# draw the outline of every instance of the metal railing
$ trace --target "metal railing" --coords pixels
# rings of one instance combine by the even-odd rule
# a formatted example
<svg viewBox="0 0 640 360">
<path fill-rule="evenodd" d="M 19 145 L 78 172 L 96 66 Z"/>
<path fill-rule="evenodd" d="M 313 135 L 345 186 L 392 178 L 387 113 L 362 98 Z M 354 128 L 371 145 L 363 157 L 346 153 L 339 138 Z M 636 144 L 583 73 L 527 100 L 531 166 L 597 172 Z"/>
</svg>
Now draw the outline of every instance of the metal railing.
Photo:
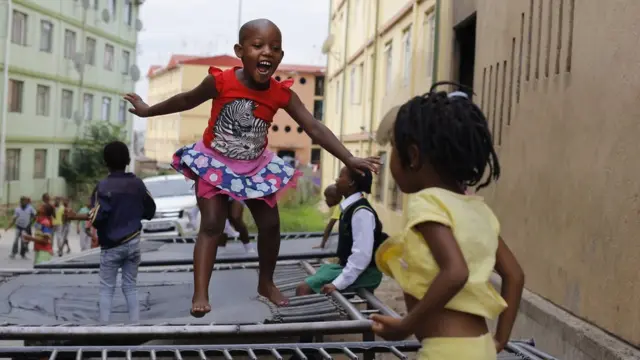
<svg viewBox="0 0 640 360">
<path fill-rule="evenodd" d="M 50 360 L 67 359 L 99 358 L 105 360 L 112 358 L 123 358 L 129 360 L 134 358 L 155 360 L 165 357 L 169 357 L 179 360 L 190 358 L 196 358 L 203 360 L 220 355 L 227 360 L 232 360 L 236 357 L 247 357 L 252 360 L 256 360 L 261 356 L 268 356 L 280 360 L 293 356 L 303 360 L 319 356 L 324 359 L 332 359 L 337 355 L 345 356 L 353 360 L 359 359 L 358 354 L 373 355 L 380 353 L 389 353 L 402 360 L 408 359 L 408 354 L 418 352 L 422 345 L 417 341 L 402 341 L 396 342 L 372 341 L 370 342 L 336 342 L 314 343 L 256 344 L 207 345 L 150 345 L 128 346 L 39 346 L 17 347 L 0 347 L 0 357 L 10 357 L 15 359 L 26 358 L 46 358 Z M 498 360 L 537 360 L 556 359 L 541 352 L 536 355 L 521 352 L 517 346 L 524 344 L 533 347 L 523 342 L 511 342 L 516 348 L 508 347 L 505 351 L 498 355 Z"/>
</svg>

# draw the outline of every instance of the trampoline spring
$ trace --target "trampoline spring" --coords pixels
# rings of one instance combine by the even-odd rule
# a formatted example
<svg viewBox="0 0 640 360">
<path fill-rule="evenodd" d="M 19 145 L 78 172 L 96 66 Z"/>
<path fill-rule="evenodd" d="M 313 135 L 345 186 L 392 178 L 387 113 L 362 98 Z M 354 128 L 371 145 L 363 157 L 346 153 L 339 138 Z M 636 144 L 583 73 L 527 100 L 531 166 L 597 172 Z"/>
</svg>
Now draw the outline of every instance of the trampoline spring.
<svg viewBox="0 0 640 360">
<path fill-rule="evenodd" d="M 207 358 L 205 352 L 201 349 L 199 349 L 198 352 L 198 354 L 200 358 L 200 360 L 207 360 Z"/>
<path fill-rule="evenodd" d="M 226 360 L 233 360 L 233 358 L 229 351 L 226 349 L 224 349 L 223 352 L 223 356 L 224 356 Z"/>
<path fill-rule="evenodd" d="M 248 348 L 247 351 L 247 353 L 250 359 L 253 360 L 257 360 L 257 357 L 253 350 L 250 348 Z"/>
<path fill-rule="evenodd" d="M 353 298 L 349 299 L 349 302 L 355 305 L 356 304 L 362 304 L 367 303 L 367 301 L 362 299 L 356 298 Z"/>
<path fill-rule="evenodd" d="M 397 349 L 395 346 L 390 346 L 389 348 L 391 352 L 392 353 L 397 357 L 400 359 L 404 360 L 408 359 L 408 357 Z"/>
<path fill-rule="evenodd" d="M 129 348 L 126 352 L 125 356 L 126 360 L 132 360 L 132 353 L 130 349 Z"/>
<path fill-rule="evenodd" d="M 82 360 L 82 357 L 83 353 L 82 349 L 78 349 L 76 353 L 76 360 Z"/>
<path fill-rule="evenodd" d="M 104 348 L 101 352 L 101 360 L 107 360 L 108 358 L 107 350 L 105 349 Z"/>
<path fill-rule="evenodd" d="M 49 360 L 55 360 L 57 356 L 58 352 L 58 350 L 56 349 L 52 351 L 49 357 Z"/>
<path fill-rule="evenodd" d="M 317 349 L 319 350 L 318 351 L 323 358 L 327 360 L 331 360 L 332 359 L 331 355 L 323 348 L 321 347 Z"/>
<path fill-rule="evenodd" d="M 181 352 L 179 350 L 175 350 L 174 352 L 174 356 L 176 360 L 183 360 L 183 358 Z M 126 360 L 130 360 L 132 359 L 128 359 Z"/>
<path fill-rule="evenodd" d="M 300 360 L 308 360 L 308 359 L 305 354 L 301 351 L 299 347 L 295 347 L 294 350 L 294 351 Z"/>
<path fill-rule="evenodd" d="M 150 352 L 150 360 L 154 360 L 158 359 L 156 357 L 156 351 L 152 349 Z"/>
<path fill-rule="evenodd" d="M 351 351 L 348 347 L 343 347 L 342 349 L 343 353 L 351 359 L 354 360 L 358 360 L 358 358 L 356 354 Z"/>
<path fill-rule="evenodd" d="M 276 360 L 283 360 L 283 358 L 281 354 L 274 348 L 271 348 L 270 351 L 272 355 L 273 355 Z"/>
<path fill-rule="evenodd" d="M 373 309 L 369 310 L 361 310 L 360 312 L 363 314 L 375 314 L 380 313 L 380 310 L 378 309 Z"/>
</svg>

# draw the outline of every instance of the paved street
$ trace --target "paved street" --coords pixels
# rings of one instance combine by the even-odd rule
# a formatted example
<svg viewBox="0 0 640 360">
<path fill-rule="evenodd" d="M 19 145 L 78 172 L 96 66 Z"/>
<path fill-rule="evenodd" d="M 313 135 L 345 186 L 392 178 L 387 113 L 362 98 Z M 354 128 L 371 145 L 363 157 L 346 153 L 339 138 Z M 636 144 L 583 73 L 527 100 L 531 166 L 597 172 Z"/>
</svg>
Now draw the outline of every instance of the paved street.
<svg viewBox="0 0 640 360">
<path fill-rule="evenodd" d="M 15 233 L 13 229 L 8 230 L 10 231 L 0 231 L 0 268 L 5 269 L 29 269 L 33 267 L 33 252 L 30 251 L 27 255 L 28 259 L 24 261 L 18 254 L 14 260 L 10 258 L 11 251 L 13 244 Z M 75 231 L 75 225 L 74 223 L 69 236 L 69 243 L 72 253 L 78 253 L 80 249 L 79 237 Z M 33 244 L 30 244 L 30 249 L 33 249 Z M 55 247 L 53 251 L 56 251 Z"/>
</svg>

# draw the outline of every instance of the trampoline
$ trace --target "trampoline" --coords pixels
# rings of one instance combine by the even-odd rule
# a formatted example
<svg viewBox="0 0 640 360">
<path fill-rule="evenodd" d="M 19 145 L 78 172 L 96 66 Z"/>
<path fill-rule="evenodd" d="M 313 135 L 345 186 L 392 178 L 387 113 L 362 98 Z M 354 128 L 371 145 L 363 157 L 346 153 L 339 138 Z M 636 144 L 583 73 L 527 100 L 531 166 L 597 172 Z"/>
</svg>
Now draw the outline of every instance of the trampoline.
<svg viewBox="0 0 640 360">
<path fill-rule="evenodd" d="M 0 274 L 0 337 L 18 339 L 92 337 L 188 338 L 197 335 L 248 335 L 362 333 L 370 331 L 370 323 L 366 318 L 371 311 L 394 316 L 398 316 L 372 294 L 365 291 L 358 294 L 334 292 L 331 296 L 319 295 L 294 297 L 295 287 L 307 276 L 315 271 L 314 266 L 307 261 L 289 261 L 278 265 L 275 275 L 276 284 L 291 300 L 291 306 L 278 308 L 257 295 L 257 269 L 255 264 L 242 264 L 222 265 L 213 273 L 210 290 L 213 311 L 201 319 L 192 318 L 188 313 L 192 291 L 192 267 L 170 268 L 141 268 L 138 277 L 139 298 L 141 310 L 139 324 L 124 324 L 127 318 L 125 301 L 120 291 L 116 291 L 112 316 L 112 324 L 102 325 L 98 323 L 98 299 L 99 281 L 96 270 L 34 270 Z"/>
<path fill-rule="evenodd" d="M 143 238 L 141 245 L 142 258 L 140 266 L 168 266 L 191 265 L 193 261 L 193 249 L 195 245 L 195 237 L 182 237 L 180 238 Z M 312 249 L 320 243 L 322 238 L 322 233 L 312 232 L 308 233 L 282 233 L 279 260 L 300 260 L 336 257 L 337 235 L 332 235 L 324 249 Z M 48 262 L 35 265 L 36 269 L 60 269 L 99 268 L 100 260 L 100 249 L 93 249 L 78 254 L 74 254 L 54 259 Z M 258 262 L 258 253 L 247 254 L 240 241 L 229 241 L 226 247 L 218 251 L 216 263 Z"/>
</svg>

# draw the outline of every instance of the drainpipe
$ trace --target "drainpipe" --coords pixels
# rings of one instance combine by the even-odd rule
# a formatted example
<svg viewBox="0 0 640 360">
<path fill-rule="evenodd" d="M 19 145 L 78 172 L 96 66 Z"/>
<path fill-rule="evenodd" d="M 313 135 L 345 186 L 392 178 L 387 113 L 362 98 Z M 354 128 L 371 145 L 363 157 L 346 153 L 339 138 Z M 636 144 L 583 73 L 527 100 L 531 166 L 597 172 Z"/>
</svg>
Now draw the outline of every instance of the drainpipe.
<svg viewBox="0 0 640 360">
<path fill-rule="evenodd" d="M 438 72 L 437 74 L 438 68 L 439 57 L 440 37 L 440 26 L 441 0 L 436 0 L 435 18 L 434 47 L 433 58 L 432 81 L 434 83 L 438 81 Z"/>
<path fill-rule="evenodd" d="M 341 76 L 342 80 L 342 88 L 341 92 L 342 98 L 340 116 L 340 131 L 339 138 L 343 143 L 344 129 L 344 124 L 346 100 L 347 97 L 345 92 L 346 86 L 347 61 L 348 41 L 348 31 L 350 14 L 349 7 L 351 1 L 347 0 L 345 5 L 342 5 L 346 7 L 346 19 L 344 29 L 344 35 L 343 58 L 342 67 L 343 67 Z"/>
<path fill-rule="evenodd" d="M 2 112 L 0 142 L 0 197 L 4 196 L 4 189 L 6 174 L 6 127 L 8 112 L 8 75 L 10 56 L 10 41 L 12 25 L 12 19 L 13 5 L 12 0 L 7 0 L 7 22 L 5 44 L 3 65 L 4 63 L 3 76 L 3 91 Z"/>
<path fill-rule="evenodd" d="M 372 92 L 370 108 L 370 121 L 368 130 L 371 135 L 374 131 L 373 127 L 375 122 L 374 116 L 375 112 L 376 100 L 376 89 L 377 71 L 379 40 L 379 18 L 380 0 L 376 0 L 375 9 L 374 36 L 373 53 L 375 54 L 373 58 L 372 71 L 371 75 L 372 77 Z M 368 150 L 369 156 L 373 156 L 372 152 L 373 150 L 373 139 L 370 135 L 368 138 Z"/>
</svg>

